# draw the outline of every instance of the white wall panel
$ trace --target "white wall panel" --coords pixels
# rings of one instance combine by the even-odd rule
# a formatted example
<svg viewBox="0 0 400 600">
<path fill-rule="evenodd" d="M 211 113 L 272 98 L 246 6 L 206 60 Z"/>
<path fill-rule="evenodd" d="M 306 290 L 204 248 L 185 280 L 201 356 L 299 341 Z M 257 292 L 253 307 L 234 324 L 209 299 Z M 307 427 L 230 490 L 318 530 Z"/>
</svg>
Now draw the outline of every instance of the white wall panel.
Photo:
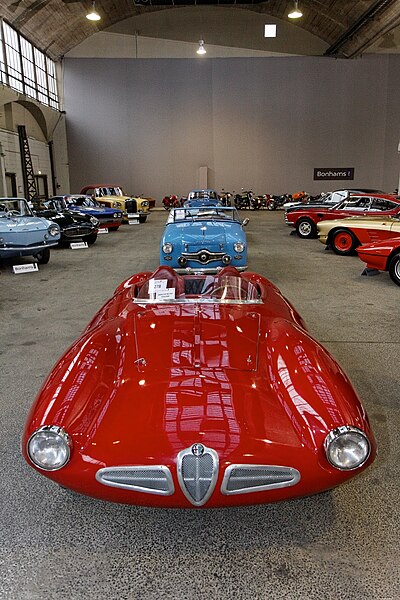
<svg viewBox="0 0 400 600">
<path fill-rule="evenodd" d="M 279 193 L 304 189 L 311 192 L 343 186 L 342 182 L 313 182 L 314 167 L 355 167 L 355 178 L 351 185 L 378 187 L 392 191 L 398 182 L 397 149 L 400 127 L 400 113 L 398 109 L 400 57 L 372 55 L 352 61 L 308 57 L 212 59 L 195 60 L 71 59 L 65 59 L 65 95 L 70 166 L 71 190 L 76 192 L 84 183 L 101 182 L 121 183 L 131 193 L 142 193 L 159 198 L 171 193 L 184 194 L 195 185 L 199 166 L 207 165 L 217 188 L 236 189 L 251 187 L 257 192 Z"/>
</svg>

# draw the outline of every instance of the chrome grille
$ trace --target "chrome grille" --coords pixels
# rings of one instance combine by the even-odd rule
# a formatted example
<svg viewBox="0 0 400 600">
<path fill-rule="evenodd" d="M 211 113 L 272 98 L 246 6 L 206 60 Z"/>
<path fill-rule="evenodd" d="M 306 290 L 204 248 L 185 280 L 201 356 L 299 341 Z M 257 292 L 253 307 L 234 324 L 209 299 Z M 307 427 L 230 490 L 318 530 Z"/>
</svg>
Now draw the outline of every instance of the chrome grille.
<svg viewBox="0 0 400 600">
<path fill-rule="evenodd" d="M 167 496 L 174 493 L 174 487 L 172 477 L 169 469 L 165 466 L 117 466 L 115 467 L 109 467 L 100 469 L 96 474 L 96 480 L 104 485 L 136 491 Z"/>
<path fill-rule="evenodd" d="M 131 199 L 129 200 L 125 200 L 125 209 L 127 213 L 136 213 L 137 211 L 137 204 L 136 200 Z"/>
<path fill-rule="evenodd" d="M 89 235 L 94 232 L 94 228 L 92 226 L 88 225 L 89 226 L 70 226 L 65 228 L 63 232 L 66 237 L 80 237 L 84 236 Z"/>
<path fill-rule="evenodd" d="M 300 472 L 291 467 L 268 465 L 231 465 L 226 469 L 221 488 L 221 492 L 226 495 L 246 493 L 293 486 L 300 480 Z"/>
<path fill-rule="evenodd" d="M 204 249 L 197 252 L 182 252 L 182 256 L 188 260 L 201 263 L 202 264 L 207 264 L 213 261 L 221 261 L 225 254 L 224 252 L 211 252 L 206 249 Z"/>
<path fill-rule="evenodd" d="M 214 450 L 205 447 L 200 444 L 196 444 L 184 450 L 178 454 L 178 478 L 180 486 L 187 499 L 195 506 L 200 506 L 206 503 L 214 490 L 218 474 L 218 455 Z M 202 454 L 194 454 L 200 449 Z"/>
</svg>

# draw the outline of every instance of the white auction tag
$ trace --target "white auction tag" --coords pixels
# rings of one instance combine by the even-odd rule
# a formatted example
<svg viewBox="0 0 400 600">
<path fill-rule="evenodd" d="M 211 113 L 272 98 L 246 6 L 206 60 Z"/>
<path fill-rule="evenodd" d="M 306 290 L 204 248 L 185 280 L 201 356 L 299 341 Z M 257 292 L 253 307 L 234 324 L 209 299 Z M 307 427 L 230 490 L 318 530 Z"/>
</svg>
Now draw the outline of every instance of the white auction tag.
<svg viewBox="0 0 400 600">
<path fill-rule="evenodd" d="M 155 300 L 166 300 L 175 299 L 175 288 L 166 288 L 168 289 L 156 291 L 155 294 Z"/>
<path fill-rule="evenodd" d="M 149 293 L 153 293 L 158 292 L 158 291 L 167 289 L 167 285 L 168 281 L 167 279 L 150 279 L 149 282 Z"/>
<path fill-rule="evenodd" d="M 17 274 L 31 272 L 35 272 L 39 271 L 38 264 L 36 263 L 28 263 L 30 264 L 22 265 L 15 265 L 13 266 L 13 270 L 14 274 Z"/>
<path fill-rule="evenodd" d="M 70 248 L 73 249 L 84 249 L 88 248 L 88 244 L 85 242 L 74 242 L 70 243 Z"/>
<path fill-rule="evenodd" d="M 99 228 L 98 230 L 98 234 L 108 234 L 109 232 L 108 228 Z"/>
</svg>

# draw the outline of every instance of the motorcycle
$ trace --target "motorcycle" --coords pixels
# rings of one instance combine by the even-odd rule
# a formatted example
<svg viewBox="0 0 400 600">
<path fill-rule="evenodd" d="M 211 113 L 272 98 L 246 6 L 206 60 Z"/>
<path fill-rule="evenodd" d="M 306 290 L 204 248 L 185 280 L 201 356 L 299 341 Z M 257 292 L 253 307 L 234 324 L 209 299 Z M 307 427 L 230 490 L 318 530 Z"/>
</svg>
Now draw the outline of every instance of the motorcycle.
<svg viewBox="0 0 400 600">
<path fill-rule="evenodd" d="M 269 210 L 275 210 L 278 208 L 283 206 L 286 202 L 291 201 L 292 197 L 290 194 L 284 194 L 282 195 L 271 195 L 269 199 L 266 204 L 266 208 Z"/>
<path fill-rule="evenodd" d="M 269 200 L 270 200 L 270 194 L 267 194 L 263 195 L 253 196 L 251 199 L 251 208 L 254 210 L 258 210 L 266 207 Z"/>
<path fill-rule="evenodd" d="M 175 195 L 171 195 L 169 196 L 165 196 L 162 201 L 165 210 L 170 210 L 173 208 L 178 208 L 183 205 L 182 204 L 180 199 Z"/>
<path fill-rule="evenodd" d="M 304 191 L 302 191 L 292 194 L 292 200 L 295 201 L 303 202 L 308 198 L 308 194 Z"/>
<path fill-rule="evenodd" d="M 239 210 L 246 209 L 250 209 L 251 205 L 251 201 L 254 195 L 252 191 L 242 191 L 242 193 L 240 194 L 236 194 L 234 200 L 235 207 Z"/>
<path fill-rule="evenodd" d="M 230 207 L 231 205 L 231 203 L 232 193 L 224 191 L 224 189 L 222 189 L 221 193 L 219 194 L 220 204 L 221 202 L 222 206 L 226 206 Z"/>
</svg>

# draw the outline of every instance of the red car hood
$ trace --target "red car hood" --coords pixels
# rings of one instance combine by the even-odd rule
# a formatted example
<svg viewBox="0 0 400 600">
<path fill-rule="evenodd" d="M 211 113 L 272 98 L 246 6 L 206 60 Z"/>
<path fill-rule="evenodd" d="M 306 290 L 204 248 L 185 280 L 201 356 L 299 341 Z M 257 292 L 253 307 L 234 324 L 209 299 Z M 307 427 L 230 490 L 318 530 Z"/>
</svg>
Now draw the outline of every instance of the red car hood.
<svg viewBox="0 0 400 600">
<path fill-rule="evenodd" d="M 359 255 L 369 255 L 367 254 L 376 255 L 388 256 L 395 248 L 400 247 L 400 240 L 398 236 L 397 238 L 389 239 L 382 240 L 378 242 L 363 244 L 357 247 L 356 249 Z"/>
<path fill-rule="evenodd" d="M 28 420 L 30 427 L 26 437 L 36 428 L 49 423 L 63 426 L 73 438 L 74 446 L 88 463 L 104 466 L 116 464 L 172 464 L 181 450 L 198 441 L 216 450 L 221 460 L 277 464 L 292 464 L 297 451 L 316 453 L 328 431 L 339 425 L 351 424 L 365 429 L 364 412 L 347 379 L 336 363 L 323 348 L 294 323 L 266 311 L 265 307 L 206 305 L 155 305 L 140 307 L 131 303 L 125 306 L 123 317 L 116 315 L 90 330 L 66 353 L 45 383 Z"/>
</svg>

